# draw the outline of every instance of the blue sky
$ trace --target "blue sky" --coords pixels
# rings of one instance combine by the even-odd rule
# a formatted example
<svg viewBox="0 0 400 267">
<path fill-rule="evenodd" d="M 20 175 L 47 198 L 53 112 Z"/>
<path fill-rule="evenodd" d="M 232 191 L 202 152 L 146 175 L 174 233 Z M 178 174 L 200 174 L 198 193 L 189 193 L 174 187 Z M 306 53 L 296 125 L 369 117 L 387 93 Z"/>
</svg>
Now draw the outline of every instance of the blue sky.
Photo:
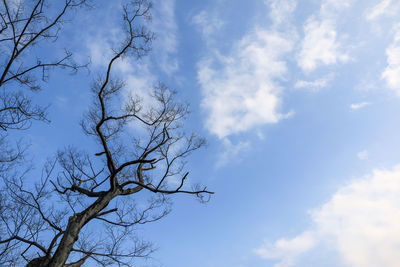
<svg viewBox="0 0 400 267">
<path fill-rule="evenodd" d="M 257 0 L 247 1 L 229 0 L 199 1 L 166 0 L 155 1 L 151 26 L 157 37 L 151 54 L 139 61 L 127 58 L 118 64 L 118 71 L 126 80 L 126 90 L 145 95 L 154 83 L 160 80 L 178 92 L 179 98 L 190 103 L 192 112 L 186 126 L 207 138 L 208 146 L 192 156 L 189 161 L 192 181 L 205 184 L 216 193 L 208 204 L 202 205 L 189 196 L 176 196 L 173 212 L 163 220 L 140 229 L 142 235 L 160 247 L 149 264 L 178 267 L 339 266 L 371 267 L 382 266 L 397 266 L 400 244 L 400 128 L 397 115 L 400 111 L 400 2 L 395 0 Z M 47 125 L 36 123 L 28 134 L 38 162 L 44 162 L 46 157 L 65 145 L 92 146 L 82 136 L 78 123 L 91 100 L 89 87 L 92 77 L 101 71 L 111 54 L 110 47 L 119 42 L 119 1 L 104 1 L 96 9 L 77 13 L 72 23 L 66 25 L 66 33 L 57 45 L 71 47 L 77 60 L 84 62 L 90 56 L 92 64 L 90 73 L 82 72 L 75 76 L 53 73 L 47 89 L 36 95 L 37 101 L 51 106 L 49 110 L 52 123 Z"/>
</svg>

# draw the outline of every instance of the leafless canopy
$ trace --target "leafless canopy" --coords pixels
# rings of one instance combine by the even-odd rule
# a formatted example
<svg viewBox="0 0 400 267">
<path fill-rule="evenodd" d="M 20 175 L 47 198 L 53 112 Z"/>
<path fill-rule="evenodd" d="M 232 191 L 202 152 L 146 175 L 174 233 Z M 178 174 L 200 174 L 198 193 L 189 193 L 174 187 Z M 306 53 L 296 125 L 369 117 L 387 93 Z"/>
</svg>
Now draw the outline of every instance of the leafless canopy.
<svg viewBox="0 0 400 267">
<path fill-rule="evenodd" d="M 97 142 L 97 151 L 86 152 L 79 148 L 69 147 L 58 152 L 57 157 L 49 161 L 43 170 L 41 181 L 32 186 L 25 185 L 24 179 L 29 173 L 16 172 L 7 177 L 3 177 L 6 186 L 1 193 L 0 218 L 0 264 L 17 265 L 24 259 L 27 266 L 80 266 L 89 259 L 102 266 L 130 266 L 132 259 L 149 256 L 153 250 L 151 244 L 143 241 L 135 235 L 135 230 L 138 225 L 159 220 L 169 212 L 170 208 L 169 196 L 175 194 L 190 194 L 196 196 L 202 201 L 207 201 L 212 192 L 198 185 L 189 186 L 186 182 L 189 174 L 185 169 L 186 157 L 191 153 L 204 145 L 204 140 L 193 134 L 186 135 L 182 125 L 188 113 L 188 106 L 175 100 L 175 93 L 161 83 L 150 89 L 149 98 L 143 99 L 133 93 L 126 98 L 123 80 L 113 72 L 114 65 L 122 58 L 128 56 L 139 58 L 148 52 L 153 36 L 144 26 L 144 21 L 150 18 L 150 4 L 144 0 L 132 1 L 123 7 L 124 36 L 120 47 L 114 48 L 114 56 L 108 61 L 104 74 L 95 80 L 92 85 L 93 101 L 91 108 L 83 118 L 81 126 L 85 134 Z M 71 4 L 79 5 L 81 2 L 66 1 L 66 7 Z M 10 31 L 5 23 L 4 31 Z M 7 72 L 15 76 L 18 72 Z M 38 10 L 42 10 L 42 6 L 38 5 Z"/>
<path fill-rule="evenodd" d="M 43 81 L 47 79 L 47 72 L 49 68 L 56 67 L 68 68 L 72 71 L 76 71 L 80 66 L 72 61 L 72 54 L 66 50 L 64 56 L 55 60 L 48 61 L 46 58 L 30 58 L 29 53 L 35 44 L 40 43 L 46 40 L 56 41 L 58 37 L 63 23 L 63 19 L 70 10 L 74 8 L 83 6 L 86 2 L 85 0 L 69 0 L 59 1 L 63 4 L 56 6 L 60 9 L 56 11 L 51 11 L 51 5 L 45 0 L 28 1 L 12 0 L 2 0 L 0 7 L 0 50 L 1 48 L 0 88 L 10 83 L 18 83 L 33 90 L 41 89 L 37 81 L 38 72 L 40 77 Z"/>
<path fill-rule="evenodd" d="M 48 80 L 49 70 L 53 68 L 61 68 L 68 69 L 73 73 L 86 65 L 78 65 L 72 59 L 72 53 L 67 50 L 58 58 L 49 58 L 36 52 L 35 48 L 47 42 L 56 42 L 61 30 L 64 20 L 73 9 L 86 5 L 86 0 L 70 0 L 60 1 L 56 4 L 46 0 L 27 1 L 15 0 L 0 0 L 0 141 L 0 164 L 2 168 L 10 162 L 22 156 L 23 148 L 19 145 L 11 145 L 5 135 L 11 130 L 23 130 L 29 128 L 33 120 L 46 121 L 46 108 L 33 104 L 26 91 L 36 91 L 40 89 L 40 82 Z"/>
</svg>

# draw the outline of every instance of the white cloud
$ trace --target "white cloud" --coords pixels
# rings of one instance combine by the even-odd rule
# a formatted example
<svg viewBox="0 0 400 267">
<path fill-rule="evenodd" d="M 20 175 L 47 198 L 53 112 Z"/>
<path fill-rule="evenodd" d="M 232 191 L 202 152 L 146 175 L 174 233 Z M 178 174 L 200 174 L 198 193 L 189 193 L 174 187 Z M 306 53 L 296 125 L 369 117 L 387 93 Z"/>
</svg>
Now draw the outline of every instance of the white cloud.
<svg viewBox="0 0 400 267">
<path fill-rule="evenodd" d="M 126 93 L 127 92 L 133 93 L 139 96 L 146 102 L 150 97 L 145 92 L 150 92 L 156 82 L 156 77 L 151 73 L 150 69 L 151 63 L 148 57 L 138 61 L 132 62 L 132 59 L 128 57 L 123 57 L 114 63 L 113 74 L 116 75 L 121 75 L 125 82 Z M 119 46 L 118 40 L 118 36 L 121 36 L 122 32 L 116 28 L 104 29 L 86 40 L 86 46 L 89 52 L 91 62 L 94 67 L 105 68 L 113 56 L 113 48 Z"/>
<path fill-rule="evenodd" d="M 230 56 L 219 58 L 220 69 L 213 68 L 211 59 L 204 60 L 199 64 L 198 79 L 203 89 L 204 98 L 201 105 L 208 114 L 206 125 L 207 129 L 221 138 L 236 133 L 246 131 L 261 125 L 278 122 L 283 116 L 278 111 L 281 100 L 279 99 L 280 87 L 274 80 L 280 78 L 287 72 L 286 63 L 280 58 L 292 49 L 292 43 L 275 32 L 258 29 L 256 31 L 243 38 L 235 47 Z"/>
<path fill-rule="evenodd" d="M 153 20 L 147 25 L 151 31 L 155 32 L 156 39 L 153 43 L 153 50 L 156 60 L 150 55 L 139 60 L 134 60 L 130 57 L 123 57 L 114 63 L 113 74 L 124 80 L 125 84 L 123 99 L 128 99 L 129 96 L 139 97 L 142 102 L 142 106 L 149 108 L 154 106 L 155 102 L 151 95 L 152 91 L 158 80 L 153 69 L 158 68 L 169 75 L 175 72 L 178 68 L 178 63 L 175 57 L 177 50 L 178 43 L 176 35 L 178 30 L 175 19 L 175 0 L 166 0 L 155 6 L 151 13 L 155 14 Z M 113 49 L 121 46 L 121 36 L 125 36 L 120 28 L 112 18 L 105 16 L 104 26 L 100 29 L 89 24 L 90 32 L 87 36 L 85 43 L 91 59 L 92 66 L 104 69 L 113 55 Z M 120 8 L 119 3 L 112 3 L 113 10 Z M 111 14 L 119 17 L 119 11 Z M 145 112 L 147 109 L 143 107 L 142 111 Z"/>
<path fill-rule="evenodd" d="M 268 123 L 275 123 L 284 117 L 279 111 L 281 101 L 280 97 L 281 89 L 277 81 L 287 73 L 287 67 L 283 57 L 292 50 L 294 41 L 292 36 L 288 37 L 273 29 L 256 28 L 233 45 L 233 49 L 227 56 L 223 56 L 211 48 L 215 52 L 198 63 L 198 80 L 202 88 L 203 94 L 202 107 L 207 112 L 206 128 L 221 139 L 233 134 L 246 131 Z M 288 15 L 287 9 L 281 9 L 284 14 Z M 271 18 L 279 17 L 276 11 Z"/>
<path fill-rule="evenodd" d="M 213 12 L 208 11 L 210 10 L 203 10 L 192 18 L 192 22 L 199 27 L 200 31 L 201 31 L 205 41 L 209 43 L 212 39 L 211 35 L 215 34 L 216 33 L 221 29 L 224 24 L 224 22 Z"/>
<path fill-rule="evenodd" d="M 175 0 L 165 0 L 159 2 L 155 8 L 155 13 L 153 20 L 153 30 L 156 36 L 156 40 L 154 43 L 154 51 L 157 57 L 157 62 L 162 71 L 170 75 L 174 73 L 178 70 L 179 64 L 176 55 L 178 47 L 178 42 L 177 33 L 178 29 L 175 18 Z"/>
<path fill-rule="evenodd" d="M 362 102 L 358 103 L 354 103 L 350 105 L 351 110 L 357 110 L 365 107 L 369 105 L 371 105 L 371 103 L 369 102 Z"/>
<path fill-rule="evenodd" d="M 156 38 L 153 42 L 153 55 L 156 60 L 144 62 L 146 64 L 153 64 L 152 68 L 157 67 L 166 74 L 170 75 L 177 71 L 179 66 L 176 56 L 178 48 L 178 41 L 177 34 L 178 28 L 175 19 L 175 0 L 166 0 L 161 2 L 153 8 L 152 12 L 154 15 L 151 22 L 144 22 L 154 34 Z M 118 11 L 110 14 L 104 14 L 103 17 L 107 17 L 103 21 L 104 27 L 99 28 L 91 22 L 96 19 L 88 20 L 87 28 L 91 29 L 90 33 L 86 39 L 86 44 L 91 60 L 93 66 L 98 67 L 104 67 L 113 55 L 112 49 L 121 46 L 121 37 L 125 34 L 115 20 L 111 19 L 114 16 L 120 15 Z M 134 71 L 134 66 L 138 64 L 145 64 L 141 62 L 133 64 L 127 60 L 122 60 L 117 63 L 118 70 L 124 72 L 130 72 Z M 114 11 L 120 9 L 120 3 L 111 3 L 109 9 Z"/>
<path fill-rule="evenodd" d="M 322 0 L 321 7 L 319 13 L 310 17 L 306 22 L 304 26 L 304 37 L 297 60 L 299 67 L 304 71 L 309 72 L 314 70 L 320 65 L 332 65 L 341 62 L 345 62 L 349 60 L 349 56 L 343 47 L 338 37 L 338 34 L 336 29 L 337 25 L 336 25 L 341 13 L 346 9 L 349 8 L 354 0 Z"/>
<path fill-rule="evenodd" d="M 357 157 L 361 160 L 367 160 L 369 156 L 369 152 L 367 150 L 363 150 L 357 153 Z"/>
<path fill-rule="evenodd" d="M 281 260 L 280 263 L 273 265 L 276 267 L 292 266 L 300 255 L 314 247 L 316 241 L 313 232 L 303 232 L 303 233 L 290 240 L 286 239 L 278 239 L 273 245 L 267 242 L 260 248 L 255 250 L 256 254 L 265 259 L 275 259 L 279 258 Z"/>
<path fill-rule="evenodd" d="M 223 140 L 224 151 L 220 154 L 216 164 L 217 167 L 221 167 L 227 164 L 233 159 L 240 159 L 240 155 L 246 151 L 250 148 L 250 142 L 246 141 L 240 141 L 236 144 L 233 144 L 229 139 L 225 138 Z"/>
<path fill-rule="evenodd" d="M 381 1 L 372 8 L 369 11 L 366 16 L 368 20 L 369 19 L 374 19 L 384 14 L 388 11 L 388 7 L 389 7 L 392 1 L 390 0 L 385 0 Z"/>
<path fill-rule="evenodd" d="M 121 100 L 122 104 L 132 97 L 139 99 L 142 107 L 141 111 L 144 113 L 155 107 L 158 104 L 151 95 L 153 89 L 157 82 L 157 78 L 151 70 L 154 65 L 150 57 L 145 57 L 138 61 L 128 57 L 121 57 L 114 63 L 112 76 L 123 79 L 124 83 Z M 120 37 L 124 33 L 109 22 L 109 28 L 105 27 L 91 35 L 86 40 L 86 44 L 91 60 L 92 66 L 104 71 L 113 55 L 113 48 L 120 46 Z M 130 125 L 132 129 L 136 130 L 139 135 L 145 132 L 142 124 L 133 121 Z"/>
<path fill-rule="evenodd" d="M 331 199 L 319 208 L 311 212 L 313 226 L 296 237 L 291 239 L 281 239 L 273 243 L 264 245 L 255 251 L 262 257 L 279 261 L 275 266 L 292 266 L 300 261 L 300 256 L 305 253 L 327 248 L 337 253 L 339 259 L 345 266 L 360 267 L 374 267 L 378 266 L 393 267 L 398 267 L 398 255 L 400 255 L 400 202 L 400 165 L 391 170 L 376 170 L 369 176 L 354 181 L 340 189 L 333 195 Z M 312 262 L 316 266 L 320 266 L 320 262 Z"/>
<path fill-rule="evenodd" d="M 334 21 L 328 20 L 319 20 L 311 17 L 306 23 L 304 27 L 305 36 L 301 44 L 301 49 L 298 58 L 298 64 L 303 71 L 309 72 L 315 69 L 319 64 L 331 65 L 340 62 L 345 62 L 349 60 L 349 56 L 343 51 L 337 39 L 337 34 Z"/>
<path fill-rule="evenodd" d="M 89 53 L 90 60 L 93 67 L 105 67 L 113 56 L 112 52 L 112 48 L 117 46 L 120 44 L 115 40 L 121 40 L 117 37 L 124 33 L 116 28 L 111 27 L 109 28 L 103 28 L 102 31 L 99 31 L 93 34 L 89 34 L 85 40 L 87 49 Z"/>
<path fill-rule="evenodd" d="M 296 8 L 297 4 L 297 0 L 288 0 L 284 1 L 280 0 L 265 0 L 265 3 L 270 6 L 270 16 L 273 22 L 273 23 L 277 25 L 282 23 L 286 23 L 288 18 L 293 13 Z"/>
<path fill-rule="evenodd" d="M 327 87 L 332 80 L 333 79 L 333 75 L 332 74 L 313 81 L 308 81 L 300 80 L 295 83 L 294 88 L 297 89 L 302 89 L 310 91 L 317 91 L 323 88 Z"/>
<path fill-rule="evenodd" d="M 388 16 L 394 16 L 398 14 L 400 7 L 400 2 L 391 0 L 381 0 L 381 1 L 368 10 L 366 14 L 366 19 L 371 20 L 377 19 L 383 16 L 387 17 Z"/>
<path fill-rule="evenodd" d="M 324 18 L 328 19 L 329 18 L 333 18 L 338 19 L 336 18 L 340 17 L 341 13 L 344 9 L 350 8 L 353 3 L 358 0 L 322 0 L 320 12 L 320 15 Z"/>
<path fill-rule="evenodd" d="M 386 81 L 388 87 L 392 89 L 400 96 L 400 23 L 395 28 L 394 40 L 391 45 L 387 48 L 386 52 L 387 60 L 387 66 L 382 74 L 382 78 Z"/>
<path fill-rule="evenodd" d="M 149 64 L 142 64 L 144 65 L 139 65 L 131 72 L 125 75 L 126 85 L 126 89 L 127 93 L 131 93 L 137 95 L 143 102 L 144 107 L 150 106 L 149 107 L 153 106 L 153 101 L 154 101 L 150 95 L 155 84 L 156 84 L 157 80 L 156 76 L 153 75 L 149 69 Z"/>
</svg>

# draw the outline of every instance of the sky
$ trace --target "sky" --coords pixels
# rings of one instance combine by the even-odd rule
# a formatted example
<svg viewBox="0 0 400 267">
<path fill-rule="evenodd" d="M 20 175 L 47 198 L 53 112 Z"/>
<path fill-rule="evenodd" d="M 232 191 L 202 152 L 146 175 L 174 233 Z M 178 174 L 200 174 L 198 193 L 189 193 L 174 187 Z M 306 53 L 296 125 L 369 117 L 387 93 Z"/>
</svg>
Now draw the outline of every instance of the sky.
<svg viewBox="0 0 400 267">
<path fill-rule="evenodd" d="M 193 154 L 188 162 L 192 181 L 204 184 L 216 193 L 206 205 L 188 196 L 181 195 L 174 198 L 173 212 L 161 221 L 141 227 L 140 234 L 158 247 L 151 260 L 143 262 L 144 266 L 187 267 L 230 267 L 349 266 L 356 267 L 397 266 L 400 250 L 400 125 L 397 115 L 400 111 L 400 2 L 396 0 L 205 0 L 201 1 L 166 0 L 154 1 L 153 18 L 150 25 L 156 36 L 151 54 L 140 60 L 126 58 L 116 67 L 126 82 L 126 90 L 145 94 L 155 82 L 160 81 L 177 91 L 180 99 L 189 103 L 192 112 L 185 126 L 207 138 L 207 147 Z M 83 146 L 88 145 L 77 124 L 90 103 L 90 78 L 104 67 L 112 53 L 110 48 L 119 41 L 120 1 L 101 1 L 94 10 L 77 11 L 73 21 L 68 24 L 57 45 L 69 47 L 77 60 L 84 62 L 90 56 L 91 72 L 83 71 L 74 76 L 53 73 L 46 89 L 34 96 L 37 102 L 50 105 L 49 114 L 52 124 L 35 123 L 31 131 L 24 133 L 31 142 L 38 165 L 60 148 L 69 144 Z"/>
</svg>

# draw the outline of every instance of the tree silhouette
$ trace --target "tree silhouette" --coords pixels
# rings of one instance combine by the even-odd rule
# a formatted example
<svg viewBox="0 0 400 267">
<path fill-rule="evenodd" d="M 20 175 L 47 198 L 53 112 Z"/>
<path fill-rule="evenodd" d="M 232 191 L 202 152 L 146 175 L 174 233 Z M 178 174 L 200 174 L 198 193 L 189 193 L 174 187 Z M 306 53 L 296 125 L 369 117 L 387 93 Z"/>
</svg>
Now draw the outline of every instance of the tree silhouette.
<svg viewBox="0 0 400 267">
<path fill-rule="evenodd" d="M 194 194 L 201 201 L 207 201 L 212 192 L 199 185 L 188 186 L 186 182 L 188 175 L 185 165 L 187 156 L 204 145 L 204 140 L 193 134 L 186 134 L 183 129 L 183 123 L 188 113 L 188 106 L 176 100 L 176 94 L 161 83 L 150 89 L 151 101 L 146 101 L 132 94 L 121 102 L 121 92 L 125 82 L 112 72 L 118 60 L 127 56 L 139 58 L 147 54 L 154 36 L 145 28 L 145 21 L 149 19 L 151 4 L 144 0 L 135 0 L 123 6 L 124 33 L 120 46 L 113 49 L 114 53 L 107 65 L 104 75 L 96 79 L 92 84 L 93 104 L 80 123 L 85 134 L 96 141 L 98 151 L 92 153 L 71 146 L 59 151 L 56 157 L 48 161 L 42 172 L 42 177 L 33 188 L 26 185 L 25 180 L 29 173 L 29 168 L 21 169 L 20 154 L 23 150 L 9 151 L 7 170 L 2 175 L 4 187 L 0 193 L 0 264 L 18 266 L 24 261 L 27 266 L 80 266 L 90 259 L 102 266 L 119 265 L 131 266 L 131 261 L 138 257 L 148 257 L 153 251 L 152 245 L 135 235 L 135 226 L 160 220 L 170 211 L 170 194 Z M 65 58 L 48 64 L 39 62 L 32 67 L 24 68 L 24 60 L 18 61 L 21 67 L 11 70 L 20 50 L 34 38 L 55 38 L 60 28 L 53 33 L 42 31 L 34 31 L 26 29 L 16 34 L 11 28 L 13 42 L 23 40 L 22 44 L 16 44 L 12 54 L 14 58 L 2 78 L 3 84 L 14 81 L 35 90 L 37 86 L 30 73 L 39 69 L 44 73 L 48 67 L 66 67 L 75 71 L 80 67 L 71 63 L 71 54 L 67 53 Z M 28 99 L 22 95 L 19 99 L 26 99 L 27 103 L 20 103 L 25 109 L 16 109 L 17 115 L 8 112 L 4 120 L 15 121 L 14 124 L 4 124 L 7 129 L 24 129 L 32 119 L 45 120 L 44 111 L 39 107 L 33 107 Z M 13 11 L 14 16 L 9 16 L 10 10 L 5 0 L 2 21 L 13 21 L 0 26 L 9 33 L 11 25 L 20 23 L 18 8 Z M 43 23 L 45 1 L 36 1 L 32 14 L 28 20 L 38 18 L 38 23 Z M 68 8 L 82 6 L 85 2 L 66 1 L 61 16 Z M 59 20 L 44 19 L 56 28 Z M 171 177 L 179 183 L 171 183 Z M 17 7 L 25 5 L 18 1 Z"/>
</svg>

